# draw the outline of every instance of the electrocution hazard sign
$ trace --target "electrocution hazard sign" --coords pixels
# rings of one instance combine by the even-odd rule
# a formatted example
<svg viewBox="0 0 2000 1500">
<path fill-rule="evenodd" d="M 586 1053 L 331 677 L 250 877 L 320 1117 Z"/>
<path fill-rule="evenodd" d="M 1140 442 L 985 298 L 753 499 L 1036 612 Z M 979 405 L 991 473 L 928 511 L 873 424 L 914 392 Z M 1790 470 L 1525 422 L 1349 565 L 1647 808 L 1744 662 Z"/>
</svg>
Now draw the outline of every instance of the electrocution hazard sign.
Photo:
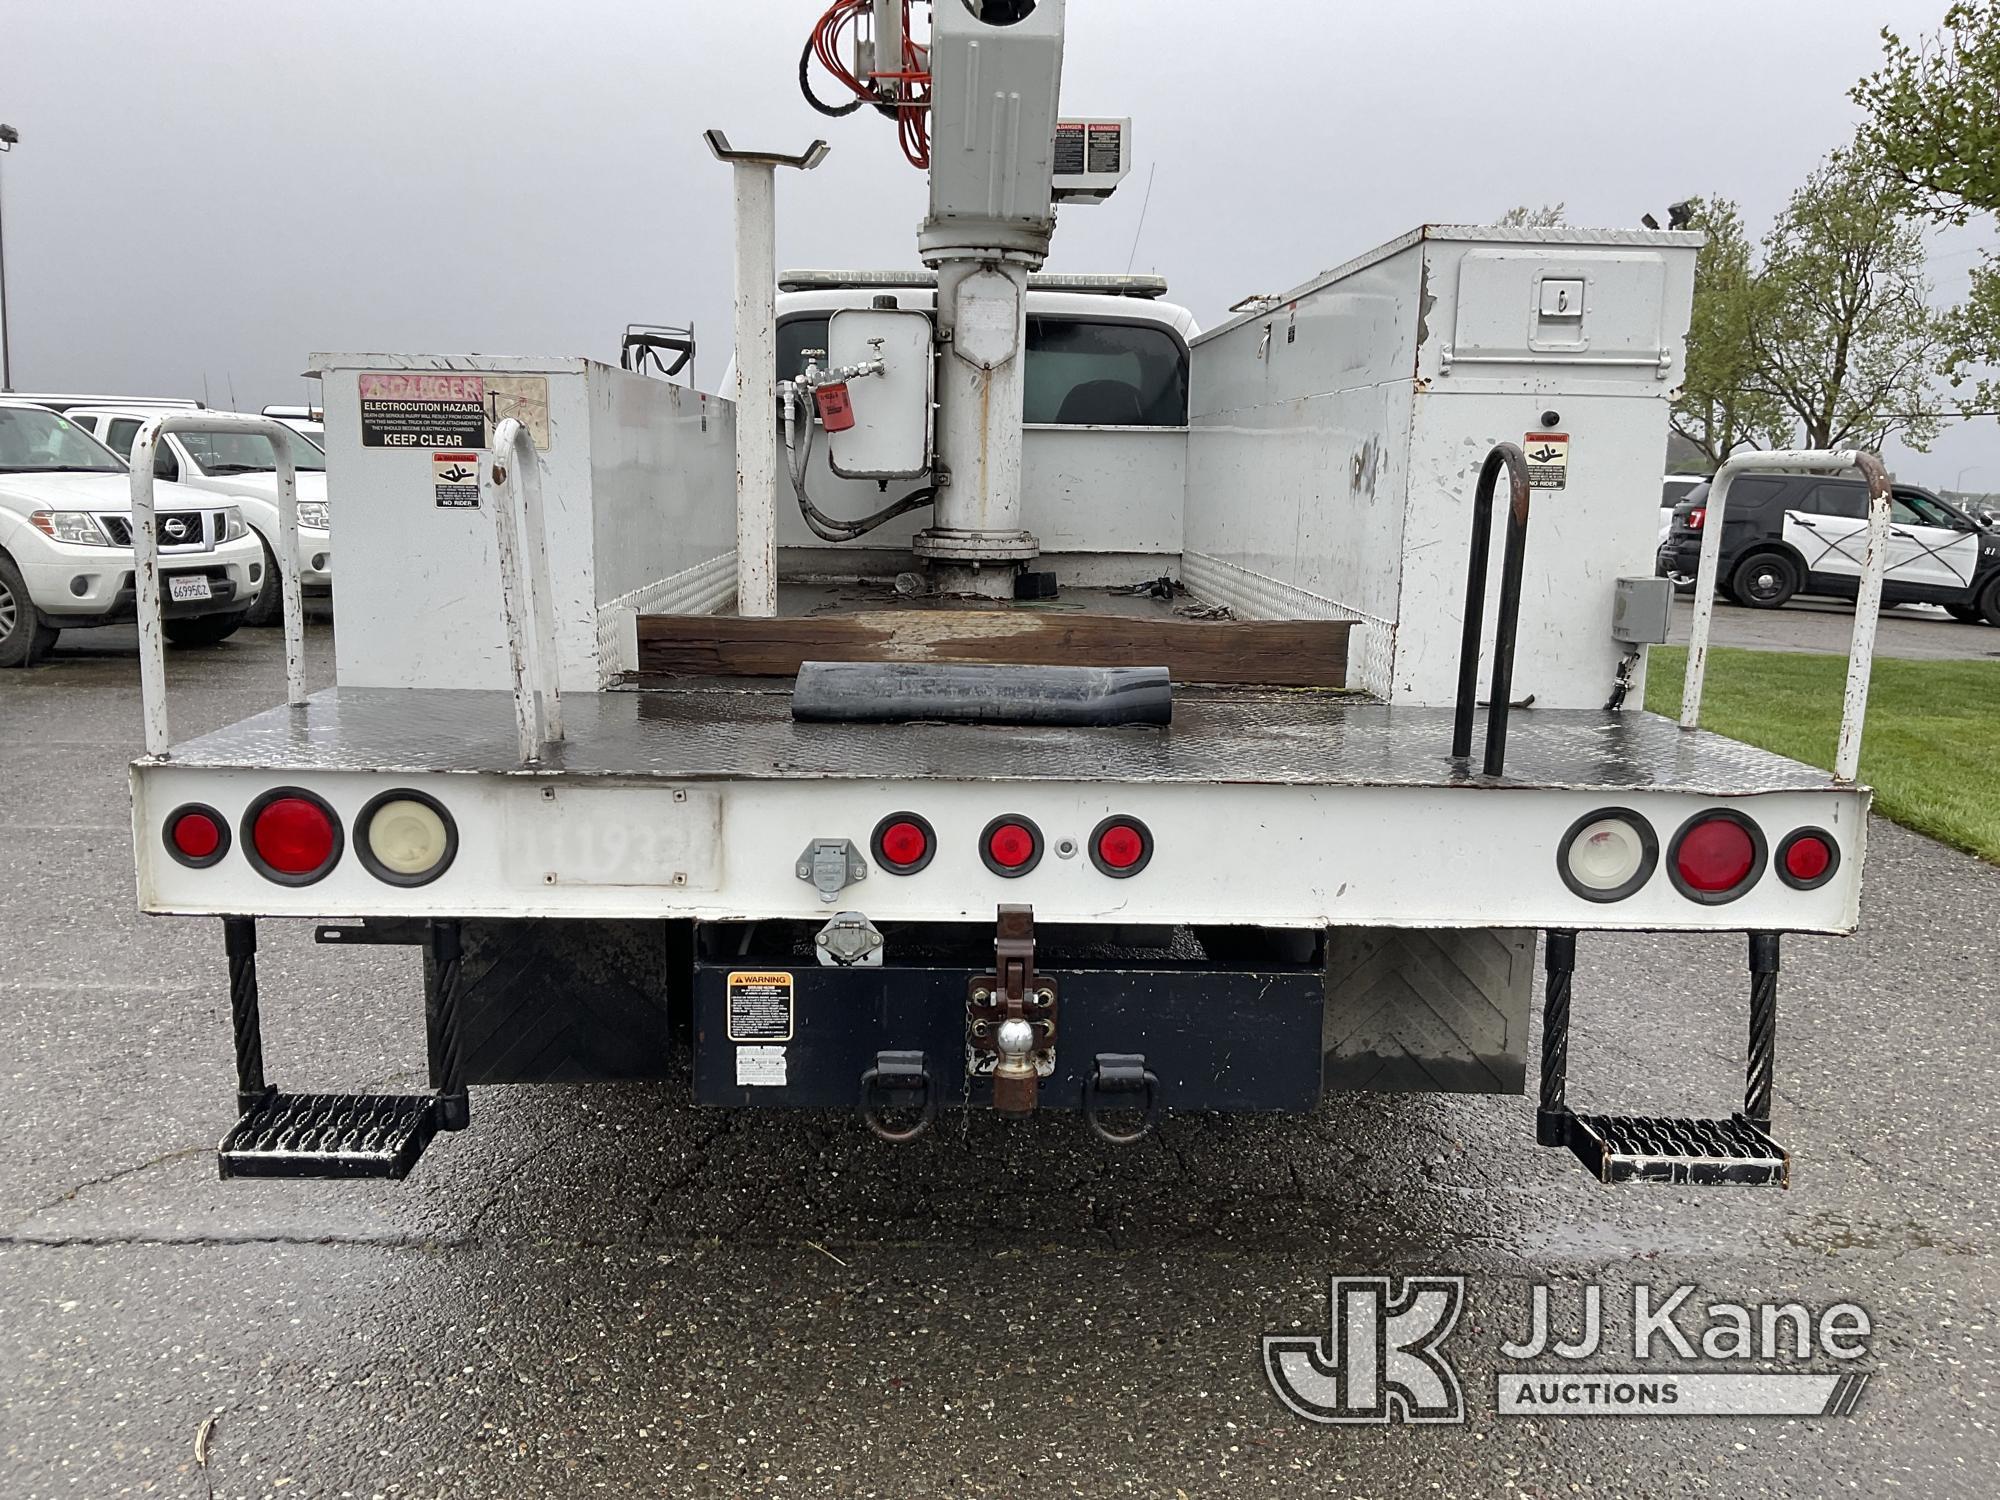
<svg viewBox="0 0 2000 1500">
<path fill-rule="evenodd" d="M 384 373 L 364 373 L 358 376 L 362 441 L 364 446 L 431 449 L 483 447 L 487 440 L 486 382 L 479 376 L 417 371 Z"/>
</svg>

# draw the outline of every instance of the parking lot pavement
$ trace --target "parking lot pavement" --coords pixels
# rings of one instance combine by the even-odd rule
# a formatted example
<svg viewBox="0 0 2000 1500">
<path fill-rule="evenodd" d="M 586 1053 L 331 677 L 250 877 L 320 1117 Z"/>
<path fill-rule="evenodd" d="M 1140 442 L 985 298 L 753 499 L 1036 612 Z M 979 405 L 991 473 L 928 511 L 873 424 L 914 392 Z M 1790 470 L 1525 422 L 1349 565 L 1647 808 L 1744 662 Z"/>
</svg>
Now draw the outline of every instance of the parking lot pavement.
<svg viewBox="0 0 2000 1500">
<path fill-rule="evenodd" d="M 1777 610 L 1760 610 L 1718 601 L 1711 626 L 1711 644 L 1757 650 L 1848 655 L 1853 627 L 1853 606 L 1842 601 L 1799 598 Z M 2000 630 L 1988 625 L 1959 623 L 1935 605 L 1902 605 L 1882 611 L 1876 645 L 1877 656 L 1911 659 L 2000 659 Z M 1691 597 L 1677 594 L 1669 643 L 1682 646 L 1688 641 L 1692 609 Z"/>
<path fill-rule="evenodd" d="M 2000 1096 L 2000 871 L 1876 822 L 1861 936 L 1786 944 L 1777 1131 L 1796 1153 L 1792 1190 L 1603 1189 L 1533 1139 L 1527 1100 L 1345 1095 L 1308 1118 L 1179 1117 L 1132 1151 L 1099 1148 L 1073 1118 L 953 1119 L 912 1147 L 886 1147 L 845 1114 L 699 1112 L 666 1088 L 475 1090 L 473 1129 L 435 1145 L 405 1185 L 217 1181 L 212 1153 L 234 1095 L 220 936 L 213 922 L 138 918 L 133 907 L 123 766 L 140 737 L 129 631 L 66 640 L 53 666 L 0 678 L 0 1018 L 9 1036 L 0 1129 L 0 1494 L 10 1497 L 777 1495 L 982 1496 L 1990 1496 L 1999 1459 L 1994 1099 Z M 1549 1282 L 1569 1322 L 1590 1280 L 1629 1309 L 1628 1286 L 1699 1284 L 1695 1300 L 1860 1302 L 1875 1320 L 1864 1400 L 1844 1419 L 1520 1418 L 1494 1414 L 1498 1343 L 1525 1333 L 1530 1286 Z M 1745 1003 L 1741 939 L 1585 936 L 1572 1049 L 1574 1098 L 1630 1110 L 1727 1109 L 1737 1086 Z M 1470 1410 L 1463 1426 L 1316 1427 L 1281 1409 L 1260 1374 L 1260 1334 L 1324 1330 L 1328 1275 L 1465 1274 L 1468 1304 L 1449 1340 Z M 408 950 L 315 950 L 305 930 L 268 923 L 264 966 L 270 1071 L 288 1085 L 421 1087 L 421 999 Z M 282 697 L 275 631 L 173 658 L 176 731 L 190 734 Z M 329 678 L 328 638 L 316 630 L 310 669 Z M 1629 1346 L 1593 1363 L 1633 1369 Z"/>
</svg>

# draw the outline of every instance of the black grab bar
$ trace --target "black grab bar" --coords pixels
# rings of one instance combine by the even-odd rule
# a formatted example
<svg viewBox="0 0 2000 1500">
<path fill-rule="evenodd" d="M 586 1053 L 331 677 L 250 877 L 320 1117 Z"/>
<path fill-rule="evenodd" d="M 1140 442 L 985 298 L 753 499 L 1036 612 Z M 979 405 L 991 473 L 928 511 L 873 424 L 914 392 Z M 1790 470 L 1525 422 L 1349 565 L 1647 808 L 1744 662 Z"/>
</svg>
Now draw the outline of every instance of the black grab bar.
<svg viewBox="0 0 2000 1500">
<path fill-rule="evenodd" d="M 1470 756 L 1496 481 L 1503 466 L 1509 473 L 1511 495 L 1501 583 L 1483 769 L 1485 776 L 1500 777 L 1504 763 L 1530 497 L 1528 466 L 1523 450 L 1509 441 L 1493 446 L 1482 466 L 1474 499 L 1466 600 L 1452 749 L 1454 760 Z"/>
</svg>

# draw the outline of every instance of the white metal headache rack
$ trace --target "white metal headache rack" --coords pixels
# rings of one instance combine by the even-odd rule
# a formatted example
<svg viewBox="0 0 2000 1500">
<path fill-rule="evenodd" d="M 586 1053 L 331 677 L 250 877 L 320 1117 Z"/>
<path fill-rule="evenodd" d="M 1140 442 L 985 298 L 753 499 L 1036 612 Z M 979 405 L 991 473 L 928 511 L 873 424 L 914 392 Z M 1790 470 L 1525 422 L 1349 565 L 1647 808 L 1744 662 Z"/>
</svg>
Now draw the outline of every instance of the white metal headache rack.
<svg viewBox="0 0 2000 1500">
<path fill-rule="evenodd" d="M 564 738 L 560 701 L 560 672 L 547 551 L 539 455 L 529 432 L 518 419 L 510 417 L 498 422 L 492 437 L 492 457 L 480 469 L 481 504 L 492 503 L 513 691 L 519 758 L 524 765 L 541 761 L 548 746 Z"/>
<path fill-rule="evenodd" d="M 1745 472 L 1842 472 L 1857 469 L 1867 481 L 1869 492 L 1867 538 L 1855 610 L 1841 722 L 1833 769 L 1836 781 L 1853 782 L 1857 776 L 1887 556 L 1892 480 L 1878 456 L 1862 450 L 1750 452 L 1727 459 L 1715 473 L 1706 503 L 1680 719 L 1682 729 L 1698 728 L 1727 496 L 1736 476 Z"/>
</svg>

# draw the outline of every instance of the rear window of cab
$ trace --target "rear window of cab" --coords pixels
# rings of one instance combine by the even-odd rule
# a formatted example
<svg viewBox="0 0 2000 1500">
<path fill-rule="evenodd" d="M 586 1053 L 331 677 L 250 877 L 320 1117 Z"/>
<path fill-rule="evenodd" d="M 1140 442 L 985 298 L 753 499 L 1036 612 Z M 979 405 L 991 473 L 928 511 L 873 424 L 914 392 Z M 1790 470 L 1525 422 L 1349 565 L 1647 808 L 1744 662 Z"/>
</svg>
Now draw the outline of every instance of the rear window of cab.
<svg viewBox="0 0 2000 1500">
<path fill-rule="evenodd" d="M 1175 427 L 1186 426 L 1188 402 L 1188 352 L 1178 336 L 1157 324 L 1061 316 L 1032 315 L 1028 318 L 1024 413 L 1027 424 Z M 777 331 L 778 379 L 795 378 L 805 368 L 804 350 L 826 348 L 829 314 L 800 314 L 780 321 Z"/>
</svg>

